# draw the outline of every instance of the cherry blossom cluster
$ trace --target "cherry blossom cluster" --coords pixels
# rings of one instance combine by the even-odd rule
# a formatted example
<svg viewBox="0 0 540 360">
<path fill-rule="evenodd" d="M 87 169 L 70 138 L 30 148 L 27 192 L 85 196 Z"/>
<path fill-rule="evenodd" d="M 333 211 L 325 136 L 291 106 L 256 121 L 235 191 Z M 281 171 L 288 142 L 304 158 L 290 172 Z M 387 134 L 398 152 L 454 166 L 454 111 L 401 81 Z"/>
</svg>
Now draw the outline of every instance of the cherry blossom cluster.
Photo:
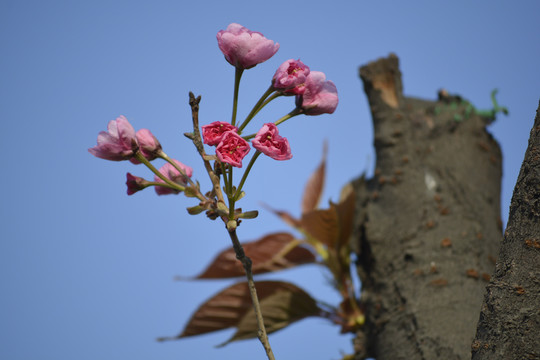
<svg viewBox="0 0 540 360">
<path fill-rule="evenodd" d="M 241 189 L 250 170 L 259 155 L 263 154 L 273 159 L 282 161 L 292 159 L 291 147 L 288 140 L 279 134 L 278 125 L 291 118 L 300 114 L 309 115 L 330 114 L 334 112 L 338 103 L 337 89 L 333 82 L 327 80 L 324 73 L 312 70 L 300 60 L 289 59 L 281 64 L 272 77 L 270 86 L 243 121 L 236 124 L 239 82 L 244 71 L 264 62 L 273 56 L 279 50 L 279 44 L 264 37 L 261 33 L 250 30 L 238 24 L 234 23 L 217 33 L 217 43 L 226 60 L 235 67 L 235 82 L 233 104 L 233 113 L 231 121 L 216 121 L 201 127 L 194 122 L 194 132 L 187 136 L 193 141 L 206 165 L 213 160 L 215 166 L 205 166 L 213 184 L 213 191 L 204 194 L 200 191 L 199 184 L 192 181 L 193 169 L 177 160 L 170 158 L 163 152 L 161 144 L 148 129 L 135 130 L 125 117 L 121 116 L 109 122 L 107 131 L 100 132 L 97 139 L 97 145 L 88 151 L 98 158 L 114 161 L 128 160 L 134 164 L 145 164 L 154 174 L 154 180 L 150 181 L 128 173 L 126 182 L 128 196 L 152 185 L 158 195 L 185 193 L 186 196 L 199 198 L 200 202 L 197 207 L 188 209 L 193 214 L 204 210 L 215 213 L 230 220 L 237 220 L 239 211 L 235 210 L 234 203 L 242 196 Z M 295 96 L 294 109 L 286 115 L 274 122 L 264 123 L 255 134 L 243 135 L 245 128 L 263 107 L 280 96 Z M 251 146 L 255 151 L 238 187 L 233 186 L 233 168 L 243 168 L 242 160 L 251 152 Z M 151 162 L 156 159 L 163 159 L 167 163 L 157 170 Z M 202 145 L 197 147 L 199 142 L 215 148 L 215 154 L 207 154 Z M 225 196 L 217 189 L 224 188 L 229 206 L 224 206 Z M 224 181 L 223 188 L 217 181 Z"/>
<path fill-rule="evenodd" d="M 199 105 L 201 98 L 190 92 L 190 103 L 192 115 L 193 131 L 183 134 L 192 141 L 200 156 L 212 185 L 209 192 L 201 192 L 199 181 L 192 181 L 193 169 L 179 161 L 166 155 L 159 140 L 147 129 L 136 130 L 123 115 L 109 122 L 107 131 L 101 131 L 97 138 L 97 145 L 87 150 L 94 156 L 111 161 L 129 161 L 134 164 L 143 164 L 154 173 L 153 181 L 128 173 L 126 175 L 127 194 L 131 195 L 148 187 L 153 187 L 158 195 L 176 194 L 183 193 L 186 197 L 195 198 L 199 201 L 197 205 L 187 208 L 188 214 L 195 215 L 204 212 L 212 220 L 220 218 L 225 224 L 238 260 L 242 263 L 247 279 L 258 328 L 257 334 L 266 351 L 269 360 L 274 358 L 267 336 L 261 310 L 253 280 L 251 260 L 247 258 L 237 235 L 236 230 L 242 220 L 255 218 L 258 214 L 257 210 L 245 211 L 235 205 L 245 194 L 242 189 L 255 162 L 261 154 L 280 161 L 292 159 L 292 152 L 288 139 L 279 134 L 278 126 L 290 118 L 303 114 L 308 116 L 333 113 L 338 105 L 337 87 L 321 72 L 313 71 L 300 60 L 289 59 L 281 64 L 275 72 L 266 90 L 243 121 L 237 121 L 238 98 L 241 77 L 244 71 L 268 60 L 279 50 L 279 44 L 264 37 L 261 33 L 252 31 L 238 24 L 234 23 L 217 33 L 217 43 L 225 58 L 235 69 L 232 114 L 230 121 L 219 120 L 202 126 L 199 125 Z M 245 129 L 255 116 L 269 103 L 279 97 L 295 97 L 293 110 L 275 121 L 262 124 L 257 132 L 244 134 Z M 251 147 L 256 148 L 238 183 L 233 180 L 235 168 L 242 168 L 244 158 L 251 152 Z M 165 164 L 158 169 L 153 165 L 155 160 L 165 160 Z M 212 153 L 207 153 L 208 148 L 212 149 Z"/>
</svg>

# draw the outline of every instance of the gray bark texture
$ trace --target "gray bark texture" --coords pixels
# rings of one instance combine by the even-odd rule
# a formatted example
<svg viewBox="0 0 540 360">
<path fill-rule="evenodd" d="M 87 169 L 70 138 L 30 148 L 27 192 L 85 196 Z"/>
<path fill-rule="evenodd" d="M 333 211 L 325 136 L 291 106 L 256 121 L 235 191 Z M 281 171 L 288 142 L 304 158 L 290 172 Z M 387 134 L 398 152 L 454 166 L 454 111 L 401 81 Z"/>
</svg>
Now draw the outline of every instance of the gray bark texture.
<svg viewBox="0 0 540 360">
<path fill-rule="evenodd" d="M 356 340 L 356 360 L 374 356 L 377 360 L 418 359 L 469 359 L 485 289 L 493 272 L 502 237 L 500 214 L 501 152 L 497 143 L 486 130 L 486 126 L 492 119 L 478 114 L 471 104 L 442 90 L 435 102 L 404 96 L 398 58 L 392 55 L 360 67 L 360 74 L 372 113 L 376 156 L 375 176 L 370 179 L 361 178 L 355 182 L 358 197 L 356 218 L 358 267 L 363 286 L 361 301 L 366 313 L 366 324 Z"/>
<path fill-rule="evenodd" d="M 488 286 L 481 312 L 476 337 L 472 347 L 474 360 L 511 359 L 540 359 L 540 105 L 539 105 L 525 156 L 511 201 L 509 220 L 496 266 L 495 272 Z"/>
</svg>

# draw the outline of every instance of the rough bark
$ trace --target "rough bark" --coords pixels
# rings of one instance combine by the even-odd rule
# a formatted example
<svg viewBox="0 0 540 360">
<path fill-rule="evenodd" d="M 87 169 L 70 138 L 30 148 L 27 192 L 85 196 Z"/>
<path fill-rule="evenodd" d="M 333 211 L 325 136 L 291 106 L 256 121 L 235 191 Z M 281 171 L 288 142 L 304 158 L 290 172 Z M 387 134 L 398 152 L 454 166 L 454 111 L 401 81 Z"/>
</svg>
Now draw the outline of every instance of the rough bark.
<svg viewBox="0 0 540 360">
<path fill-rule="evenodd" d="M 495 272 L 488 286 L 481 313 L 475 340 L 472 347 L 474 360 L 495 359 L 540 359 L 540 105 L 531 132 L 528 146 L 512 198 L 508 224 L 497 262 Z"/>
<path fill-rule="evenodd" d="M 358 266 L 363 285 L 362 301 L 367 317 L 363 332 L 358 337 L 356 358 L 374 357 L 378 360 L 415 359 L 469 359 L 486 285 L 493 271 L 497 253 L 502 239 L 500 213 L 501 154 L 499 146 L 485 128 L 490 119 L 479 116 L 468 102 L 441 91 L 437 102 L 404 97 L 398 59 L 394 54 L 361 67 L 360 73 L 372 113 L 374 128 L 374 143 L 377 157 L 375 176 L 370 180 L 360 179 L 356 182 L 358 197 Z"/>
</svg>

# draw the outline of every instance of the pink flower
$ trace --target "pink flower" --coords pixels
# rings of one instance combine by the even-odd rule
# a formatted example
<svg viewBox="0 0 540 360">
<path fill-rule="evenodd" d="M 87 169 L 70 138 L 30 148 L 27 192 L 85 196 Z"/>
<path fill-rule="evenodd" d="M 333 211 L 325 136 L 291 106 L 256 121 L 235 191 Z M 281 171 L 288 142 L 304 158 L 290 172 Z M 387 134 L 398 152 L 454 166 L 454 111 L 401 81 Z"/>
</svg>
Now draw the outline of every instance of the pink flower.
<svg viewBox="0 0 540 360">
<path fill-rule="evenodd" d="M 231 165 L 237 167 L 242 167 L 242 159 L 249 153 L 250 149 L 249 143 L 234 131 L 227 131 L 223 136 L 220 142 L 216 148 L 216 154 L 219 160 L 220 161 Z"/>
<path fill-rule="evenodd" d="M 168 162 L 159 169 L 159 172 L 167 178 L 176 183 L 183 186 L 187 185 L 188 180 L 185 176 L 181 175 L 179 171 L 175 167 Z M 180 192 L 177 190 L 161 186 L 155 186 L 155 190 L 158 195 L 174 194 L 178 194 Z M 193 173 L 193 169 L 177 160 L 173 160 L 183 171 L 187 177 L 191 177 Z M 160 183 L 166 183 L 156 175 L 154 177 L 154 181 Z"/>
<path fill-rule="evenodd" d="M 147 160 L 151 161 L 157 158 L 159 153 L 162 149 L 160 142 L 155 137 L 148 129 L 141 129 L 137 131 L 136 135 L 139 145 L 139 151 Z M 136 158 L 131 158 L 130 161 L 134 164 L 141 164 Z"/>
<path fill-rule="evenodd" d="M 219 144 L 225 132 L 232 131 L 236 132 L 238 129 L 237 127 L 233 126 L 230 123 L 217 121 L 210 124 L 202 126 L 202 134 L 204 143 L 212 146 Z"/>
<path fill-rule="evenodd" d="M 108 124 L 108 132 L 102 131 L 98 134 L 97 141 L 97 146 L 89 149 L 88 150 L 91 154 L 99 158 L 115 161 L 128 160 L 133 156 L 138 147 L 138 144 L 134 129 L 132 126 L 124 116 L 120 116 L 115 120 L 111 120 Z"/>
<path fill-rule="evenodd" d="M 161 144 L 153 134 L 147 129 L 141 129 L 137 131 L 136 135 L 139 145 L 139 149 L 143 156 L 150 161 L 156 159 L 158 152 L 162 150 Z"/>
<path fill-rule="evenodd" d="M 304 94 L 297 96 L 296 100 L 297 102 L 297 106 L 301 107 L 306 115 L 317 115 L 326 113 L 330 114 L 334 112 L 338 104 L 338 100 L 337 89 L 335 85 L 332 81 L 327 81 L 324 73 L 316 71 L 311 71 L 306 80 Z"/>
<path fill-rule="evenodd" d="M 309 75 L 310 71 L 309 67 L 304 64 L 299 60 L 290 59 L 286 61 L 278 68 L 273 77 L 272 82 L 275 89 L 283 91 L 285 95 L 300 95 L 304 93 L 304 84 L 308 75 Z"/>
<path fill-rule="evenodd" d="M 127 172 L 126 176 L 127 194 L 131 195 L 141 190 L 142 190 L 148 186 L 148 181 L 140 177 L 135 176 Z"/>
<path fill-rule="evenodd" d="M 252 142 L 254 148 L 266 155 L 276 160 L 287 160 L 292 158 L 290 146 L 288 140 L 285 138 L 280 136 L 277 126 L 273 123 L 266 123 L 258 132 Z"/>
<path fill-rule="evenodd" d="M 217 33 L 218 46 L 223 53 L 227 61 L 232 65 L 241 69 L 249 69 L 267 60 L 275 54 L 279 48 L 279 44 L 265 38 L 261 33 L 252 31 L 236 23 L 231 23 L 226 30 L 222 30 Z"/>
</svg>

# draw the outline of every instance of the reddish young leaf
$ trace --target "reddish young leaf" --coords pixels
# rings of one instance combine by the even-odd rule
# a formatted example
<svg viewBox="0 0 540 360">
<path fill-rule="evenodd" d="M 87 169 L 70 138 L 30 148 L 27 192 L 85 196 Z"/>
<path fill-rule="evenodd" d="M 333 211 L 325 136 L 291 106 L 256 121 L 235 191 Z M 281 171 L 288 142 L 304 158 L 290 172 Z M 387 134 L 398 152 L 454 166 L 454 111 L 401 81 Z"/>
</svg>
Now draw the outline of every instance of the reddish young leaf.
<svg viewBox="0 0 540 360">
<path fill-rule="evenodd" d="M 305 231 L 318 240 L 329 247 L 338 249 L 347 243 L 351 234 L 352 230 L 355 207 L 355 193 L 351 191 L 337 204 L 330 202 L 330 208 L 321 210 L 313 210 L 302 215 L 301 226 Z"/>
<path fill-rule="evenodd" d="M 265 236 L 259 240 L 242 244 L 246 254 L 253 261 L 252 270 L 253 274 L 258 274 L 277 271 L 316 261 L 314 254 L 306 248 L 300 246 L 294 246 L 295 239 L 290 233 L 274 233 Z M 210 265 L 196 279 L 210 279 L 227 278 L 245 276 L 245 273 L 242 264 L 237 260 L 233 247 L 219 253 Z M 288 247 L 293 246 L 292 250 Z"/>
<path fill-rule="evenodd" d="M 303 196 L 302 203 L 302 213 L 306 213 L 316 209 L 320 201 L 324 187 L 326 166 L 327 144 L 325 141 L 323 148 L 323 156 L 319 165 L 315 171 L 311 176 L 306 184 Z"/>
<path fill-rule="evenodd" d="M 329 209 L 319 210 L 313 210 L 303 214 L 302 216 L 301 223 L 302 228 L 312 236 L 329 247 L 333 247 L 339 238 L 340 230 L 338 214 L 335 205 L 331 203 Z"/>
<path fill-rule="evenodd" d="M 160 341 L 173 340 L 191 336 L 199 335 L 228 328 L 237 326 L 249 311 L 254 318 L 252 303 L 247 282 L 240 282 L 229 287 L 223 290 L 208 300 L 197 309 L 182 332 L 178 335 L 174 337 L 165 337 L 157 339 Z M 258 297 L 260 302 L 278 292 L 288 292 L 302 294 L 302 290 L 291 284 L 277 281 L 261 281 L 256 283 Z M 308 301 L 305 295 L 299 295 L 299 298 Z M 303 306 L 309 308 L 309 302 Z M 256 336 L 256 330 L 253 335 Z"/>
<path fill-rule="evenodd" d="M 336 206 L 336 210 L 338 217 L 339 221 L 340 235 L 339 233 L 338 247 L 344 246 L 348 241 L 351 234 L 353 230 L 353 222 L 355 214 L 356 195 L 353 189 L 347 194 L 344 196 Z"/>
<path fill-rule="evenodd" d="M 266 204 L 262 204 L 263 207 L 272 212 L 282 220 L 289 225 L 294 228 L 297 228 L 301 226 L 301 224 L 299 220 L 295 218 L 289 213 L 285 211 L 276 210 L 272 208 Z"/>
<path fill-rule="evenodd" d="M 261 309 L 264 319 L 266 330 L 268 334 L 284 328 L 292 323 L 311 316 L 322 316 L 322 311 L 315 300 L 310 295 L 300 288 L 290 283 L 282 282 L 263 282 L 257 284 L 257 289 L 264 289 L 272 294 L 260 300 Z M 234 341 L 253 338 L 257 336 L 258 327 L 255 315 L 253 309 L 250 309 L 242 318 L 237 325 L 237 330 L 233 336 L 226 342 L 221 345 L 222 346 Z"/>
</svg>

